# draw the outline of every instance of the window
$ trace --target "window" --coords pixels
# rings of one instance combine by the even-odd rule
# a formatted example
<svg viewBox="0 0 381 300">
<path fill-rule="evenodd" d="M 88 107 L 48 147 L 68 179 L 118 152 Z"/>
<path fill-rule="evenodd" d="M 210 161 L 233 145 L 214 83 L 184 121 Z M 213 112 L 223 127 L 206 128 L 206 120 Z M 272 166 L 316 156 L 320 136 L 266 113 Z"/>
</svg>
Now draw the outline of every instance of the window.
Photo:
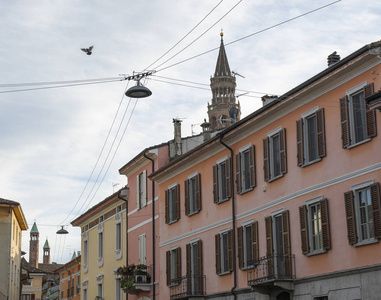
<svg viewBox="0 0 381 300">
<path fill-rule="evenodd" d="M 359 245 L 374 241 L 381 238 L 381 213 L 380 206 L 381 208 L 380 193 L 380 184 L 376 183 L 368 182 L 352 187 L 352 189 L 344 194 L 346 215 L 347 219 L 347 225 L 349 244 L 352 245 Z"/>
<path fill-rule="evenodd" d="M 180 279 L 181 275 L 181 248 L 179 247 L 175 247 L 166 252 L 166 265 L 167 285 L 169 286 L 178 284 L 181 282 L 177 279 Z"/>
<path fill-rule="evenodd" d="M 87 289 L 84 289 L 83 292 L 83 300 L 88 300 L 88 293 Z"/>
<path fill-rule="evenodd" d="M 72 280 L 71 289 L 71 295 L 73 298 L 74 294 L 75 284 L 75 279 L 73 276 Z"/>
<path fill-rule="evenodd" d="M 255 147 L 252 145 L 250 145 L 240 150 L 240 152 L 236 156 L 236 173 L 237 193 L 243 193 L 252 190 L 255 186 L 256 179 L 255 174 Z"/>
<path fill-rule="evenodd" d="M 115 214 L 115 257 L 118 261 L 119 260 L 122 258 L 122 214 L 120 211 Z"/>
<path fill-rule="evenodd" d="M 97 296 L 102 297 L 103 297 L 103 284 L 97 284 Z"/>
<path fill-rule="evenodd" d="M 286 134 L 285 129 L 279 128 L 268 134 L 268 137 L 263 140 L 264 166 L 264 180 L 268 182 L 278 178 L 284 175 L 287 171 L 287 166 L 286 143 Z"/>
<path fill-rule="evenodd" d="M 232 234 L 232 230 L 225 230 L 216 235 L 215 236 L 215 241 L 216 263 L 216 273 L 219 275 L 223 275 L 231 272 L 233 268 L 233 253 Z"/>
<path fill-rule="evenodd" d="M 242 269 L 249 268 L 254 266 L 254 260 L 259 259 L 258 236 L 258 222 L 251 221 L 246 223 L 245 223 L 240 227 L 238 227 L 237 235 L 238 239 L 238 250 L 239 268 Z"/>
<path fill-rule="evenodd" d="M 342 135 L 342 144 L 343 148 L 349 148 L 352 146 L 367 140 L 377 135 L 375 110 L 367 110 L 365 98 L 371 96 L 374 92 L 373 83 L 369 84 L 363 83 L 362 84 L 346 92 L 346 96 L 340 99 L 340 111 Z"/>
<path fill-rule="evenodd" d="M 121 283 L 120 284 L 120 279 L 116 279 L 115 282 L 115 300 L 123 300 L 122 294 L 122 290 L 120 285 Z"/>
<path fill-rule="evenodd" d="M 190 176 L 191 177 L 184 181 L 185 198 L 185 213 L 188 217 L 189 216 L 200 211 L 201 209 L 201 185 L 200 174 Z"/>
<path fill-rule="evenodd" d="M 324 113 L 324 109 L 316 108 L 304 114 L 301 119 L 296 122 L 297 142 L 297 162 L 298 166 L 304 166 L 314 162 L 318 161 L 326 155 L 325 140 Z"/>
<path fill-rule="evenodd" d="M 202 245 L 202 241 L 198 239 L 190 242 L 186 247 L 186 260 L 187 264 L 186 268 L 188 284 L 188 290 L 190 293 L 190 295 L 203 295 L 203 264 Z"/>
<path fill-rule="evenodd" d="M 146 190 L 147 182 L 146 170 L 145 170 L 137 176 L 137 185 L 136 183 L 137 189 L 137 207 L 138 209 L 142 208 L 147 205 L 147 194 Z"/>
<path fill-rule="evenodd" d="M 231 180 L 230 176 L 231 168 L 231 158 L 225 158 L 216 163 L 213 167 L 213 191 L 214 203 L 220 203 L 227 200 L 231 197 Z"/>
<path fill-rule="evenodd" d="M 304 205 L 299 207 L 300 225 L 301 232 L 302 250 L 303 254 L 314 254 L 321 253 L 331 248 L 330 235 L 329 224 L 328 203 L 327 199 L 318 198 L 309 201 Z"/>
<path fill-rule="evenodd" d="M 139 236 L 139 264 L 146 264 L 146 234 L 143 234 Z"/>
<path fill-rule="evenodd" d="M 84 272 L 87 273 L 88 269 L 88 241 L 86 238 L 83 242 L 83 256 Z M 85 239 L 87 236 L 86 234 L 86 236 Z"/>
<path fill-rule="evenodd" d="M 169 224 L 175 222 L 180 219 L 180 189 L 178 184 L 177 184 L 170 186 L 168 190 L 165 191 L 165 213 L 166 223 Z"/>
<path fill-rule="evenodd" d="M 76 291 L 77 295 L 80 294 L 80 275 L 78 275 L 77 278 L 77 287 Z"/>
<path fill-rule="evenodd" d="M 69 277 L 68 281 L 67 294 L 67 298 L 71 297 L 70 296 L 70 288 L 71 284 L 70 286 L 71 282 Z"/>
<path fill-rule="evenodd" d="M 104 228 L 103 223 L 99 223 L 98 226 L 98 267 L 103 266 L 104 258 Z"/>
</svg>

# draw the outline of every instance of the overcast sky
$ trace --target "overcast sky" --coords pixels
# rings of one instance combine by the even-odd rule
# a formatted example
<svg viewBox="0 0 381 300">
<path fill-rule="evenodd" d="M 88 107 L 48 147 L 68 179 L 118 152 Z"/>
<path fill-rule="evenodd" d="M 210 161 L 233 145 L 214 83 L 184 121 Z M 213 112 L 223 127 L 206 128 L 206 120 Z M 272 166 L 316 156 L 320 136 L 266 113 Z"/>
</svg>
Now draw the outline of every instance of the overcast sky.
<svg viewBox="0 0 381 300">
<path fill-rule="evenodd" d="M 381 9 L 378 1 L 344 0 L 337 2 L 314 0 L 199 1 L 195 0 L 85 1 L 57 0 L 53 1 L 3 0 L 0 5 L 0 198 L 20 202 L 30 229 L 23 233 L 23 250 L 29 253 L 29 232 L 35 219 L 40 233 L 40 258 L 46 237 L 50 243 L 52 260 L 61 263 L 69 261 L 73 252 L 80 249 L 80 229 L 69 226 L 65 227 L 71 234 L 59 237 L 55 234 L 60 224 L 67 225 L 78 216 L 126 184 L 126 178 L 119 175 L 118 170 L 144 148 L 173 139 L 173 118 L 182 118 L 182 135 L 187 136 L 201 132 L 199 124 L 207 117 L 207 103 L 211 100 L 210 77 L 214 72 L 222 28 L 230 67 L 245 78 L 237 76 L 237 96 L 251 90 L 251 93 L 239 97 L 243 118 L 262 106 L 260 97 L 265 94 L 280 95 L 327 68 L 327 56 L 335 51 L 343 58 L 367 44 L 381 39 Z M 122 74 L 131 74 L 148 69 L 158 71 L 144 83 L 153 93 L 151 97 L 137 101 L 123 97 L 125 89 L 136 83 L 123 80 Z M 156 61 L 198 25 L 183 41 L 161 59 Z M 79 49 L 94 45 L 93 54 L 87 55 Z M 118 78 L 115 82 L 101 83 L 111 78 Z M 35 85 L 42 82 L 55 84 Z"/>
</svg>

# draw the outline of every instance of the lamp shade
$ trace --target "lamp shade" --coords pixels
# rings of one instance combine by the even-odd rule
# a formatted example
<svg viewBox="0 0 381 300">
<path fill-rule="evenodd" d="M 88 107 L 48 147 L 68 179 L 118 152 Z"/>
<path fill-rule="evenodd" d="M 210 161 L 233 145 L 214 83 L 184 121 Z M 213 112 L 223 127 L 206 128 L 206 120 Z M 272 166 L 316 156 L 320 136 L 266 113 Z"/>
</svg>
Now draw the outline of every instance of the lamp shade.
<svg viewBox="0 0 381 300">
<path fill-rule="evenodd" d="M 61 229 L 56 232 L 56 234 L 68 234 L 68 231 L 63 228 L 65 226 L 61 226 Z"/>
<path fill-rule="evenodd" d="M 125 94 L 127 97 L 136 98 L 144 98 L 149 96 L 153 94 L 152 93 L 148 88 L 143 86 L 138 83 L 137 85 L 132 87 L 127 90 Z"/>
</svg>

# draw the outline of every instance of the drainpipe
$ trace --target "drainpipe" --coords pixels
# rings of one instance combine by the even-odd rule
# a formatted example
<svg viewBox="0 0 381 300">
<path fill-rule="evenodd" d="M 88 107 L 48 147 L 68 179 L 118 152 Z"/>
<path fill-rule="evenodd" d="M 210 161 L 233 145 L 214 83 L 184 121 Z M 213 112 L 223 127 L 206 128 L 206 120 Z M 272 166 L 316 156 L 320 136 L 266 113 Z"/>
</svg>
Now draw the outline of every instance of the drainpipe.
<svg viewBox="0 0 381 300">
<path fill-rule="evenodd" d="M 234 182 L 233 162 L 233 158 L 234 154 L 232 149 L 222 141 L 222 136 L 219 137 L 219 142 L 230 151 L 231 156 L 230 165 L 231 190 L 232 202 L 232 221 L 233 233 L 232 237 L 233 241 L 233 272 L 234 284 L 231 290 L 232 296 L 233 294 L 234 299 L 236 299 L 236 294 L 235 290 L 237 286 L 237 276 L 236 271 L 237 267 L 236 262 L 236 224 L 235 207 L 235 203 Z"/>
<path fill-rule="evenodd" d="M 123 189 L 122 189 L 119 191 L 117 196 L 118 198 L 126 203 L 126 238 L 126 268 L 128 264 L 128 200 L 121 197 L 121 194 L 123 190 L 127 190 L 128 191 L 128 188 L 126 187 Z M 126 300 L 128 299 L 128 293 L 126 293 Z M 123 196 L 127 196 L 127 199 L 129 195 L 123 195 Z M 128 192 L 127 192 L 127 194 L 130 193 Z"/>
<path fill-rule="evenodd" d="M 156 272 L 155 263 L 156 263 L 155 256 L 155 201 L 155 182 L 156 181 L 152 180 L 152 256 L 153 254 L 152 262 L 153 266 L 152 267 L 152 272 L 153 292 L 153 300 L 155 300 L 155 270 Z M 153 159 L 149 157 L 144 153 L 143 156 L 152 162 L 152 174 L 154 171 L 154 161 Z"/>
</svg>

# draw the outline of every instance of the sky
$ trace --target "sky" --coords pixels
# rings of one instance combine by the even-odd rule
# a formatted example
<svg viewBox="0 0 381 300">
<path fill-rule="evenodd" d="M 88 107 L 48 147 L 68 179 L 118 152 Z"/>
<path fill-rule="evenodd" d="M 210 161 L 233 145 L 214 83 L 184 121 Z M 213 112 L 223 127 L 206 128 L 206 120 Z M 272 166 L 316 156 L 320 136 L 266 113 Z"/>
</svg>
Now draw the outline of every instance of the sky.
<svg viewBox="0 0 381 300">
<path fill-rule="evenodd" d="M 74 251 L 80 251 L 80 229 L 71 227 L 70 222 L 126 184 L 127 178 L 119 174 L 118 170 L 145 148 L 171 140 L 173 136 L 173 118 L 182 118 L 182 136 L 200 133 L 200 125 L 207 116 L 207 104 L 211 101 L 210 78 L 214 73 L 222 29 L 230 68 L 238 73 L 236 94 L 240 103 L 243 118 L 262 106 L 261 95 L 281 95 L 327 68 L 327 56 L 335 51 L 343 58 L 367 44 L 381 39 L 381 8 L 377 1 L 347 0 L 336 1 L 310 0 L 277 1 L 273 0 L 204 0 L 144 0 L 76 1 L 68 0 L 12 1 L 0 0 L 0 198 L 16 201 L 20 203 L 29 227 L 22 235 L 22 250 L 29 253 L 29 232 L 35 220 L 40 234 L 40 263 L 44 241 L 48 239 L 51 249 L 51 261 L 65 263 L 69 261 Z M 125 89 L 137 84 L 124 78 L 143 71 L 153 71 L 153 75 L 140 81 L 152 91 L 152 97 L 137 100 L 124 97 Z M 55 235 L 60 225 L 65 225 L 69 235 Z M 86 55 L 81 49 L 94 45 L 92 55 Z"/>
</svg>

